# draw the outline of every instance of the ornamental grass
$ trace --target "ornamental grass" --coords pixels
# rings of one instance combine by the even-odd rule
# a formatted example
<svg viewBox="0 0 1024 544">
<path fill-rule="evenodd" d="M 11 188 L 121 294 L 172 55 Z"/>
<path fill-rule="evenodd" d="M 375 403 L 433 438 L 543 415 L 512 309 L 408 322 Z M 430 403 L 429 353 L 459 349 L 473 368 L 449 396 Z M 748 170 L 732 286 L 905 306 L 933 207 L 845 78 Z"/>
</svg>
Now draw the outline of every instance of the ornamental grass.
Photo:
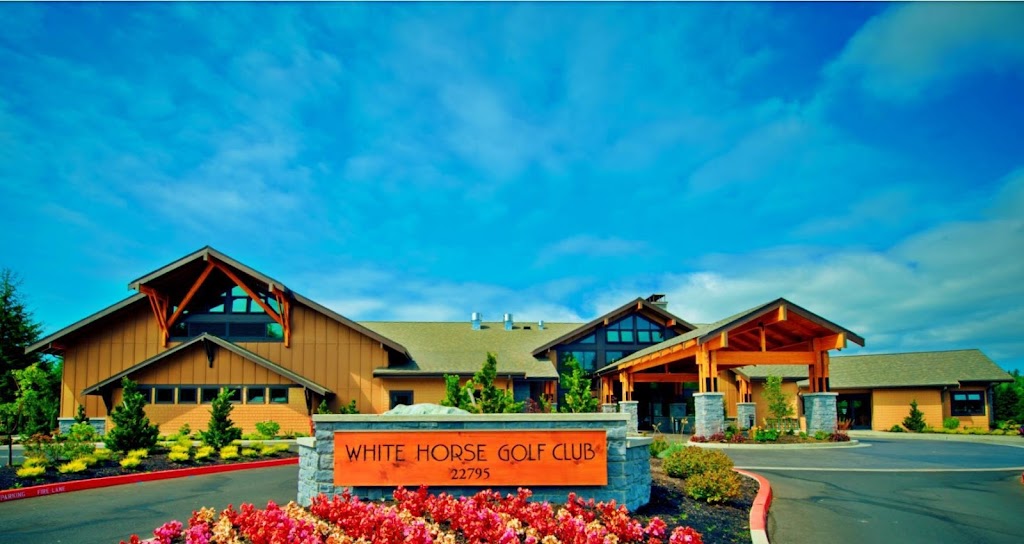
<svg viewBox="0 0 1024 544">
<path fill-rule="evenodd" d="M 645 526 L 630 517 L 626 508 L 615 503 L 596 503 L 570 494 L 565 505 L 556 507 L 547 502 L 531 502 L 532 492 L 526 489 L 502 497 L 499 493 L 486 490 L 469 497 L 458 498 L 445 494 L 431 495 L 422 487 L 415 493 L 400 487 L 394 492 L 394 503 L 362 501 L 348 493 L 328 498 L 323 495 L 315 497 L 307 510 L 293 502 L 281 507 L 270 501 L 264 510 L 245 503 L 237 511 L 231 506 L 217 514 L 212 508 L 203 508 L 194 512 L 187 526 L 178 521 L 171 521 L 154 530 L 155 540 L 161 544 L 232 542 L 244 544 L 350 544 L 358 542 L 378 544 L 414 544 L 471 542 L 540 544 L 557 542 L 590 543 L 702 544 L 701 535 L 689 527 L 679 527 L 667 536 L 665 522 L 655 517 Z M 139 544 L 139 535 L 133 535 L 126 544 Z"/>
</svg>

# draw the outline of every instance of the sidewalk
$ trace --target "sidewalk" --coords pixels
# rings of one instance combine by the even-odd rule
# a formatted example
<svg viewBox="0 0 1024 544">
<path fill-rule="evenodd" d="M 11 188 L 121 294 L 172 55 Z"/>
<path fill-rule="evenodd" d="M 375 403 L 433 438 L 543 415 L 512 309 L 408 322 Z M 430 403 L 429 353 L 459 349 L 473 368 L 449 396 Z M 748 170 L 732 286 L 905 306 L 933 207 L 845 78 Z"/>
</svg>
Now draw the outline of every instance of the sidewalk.
<svg viewBox="0 0 1024 544">
<path fill-rule="evenodd" d="M 977 435 L 970 435 L 935 433 L 901 433 L 881 431 L 857 430 L 851 430 L 847 432 L 851 438 L 860 439 L 907 440 L 928 440 L 983 443 L 1024 448 L 1024 438 L 1019 436 Z"/>
</svg>

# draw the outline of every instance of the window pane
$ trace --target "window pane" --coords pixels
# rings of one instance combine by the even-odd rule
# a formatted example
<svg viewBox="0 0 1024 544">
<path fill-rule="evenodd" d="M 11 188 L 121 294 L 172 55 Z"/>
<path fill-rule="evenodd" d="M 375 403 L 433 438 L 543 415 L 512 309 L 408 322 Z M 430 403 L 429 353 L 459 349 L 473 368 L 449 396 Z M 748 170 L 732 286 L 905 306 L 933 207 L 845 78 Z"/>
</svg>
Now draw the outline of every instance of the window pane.
<svg viewBox="0 0 1024 544">
<path fill-rule="evenodd" d="M 280 313 L 280 308 L 277 300 L 273 297 L 267 297 L 265 300 L 268 305 L 276 312 Z"/>
<path fill-rule="evenodd" d="M 580 340 L 579 343 L 587 344 L 594 343 L 595 343 L 596 339 L 594 334 L 592 334 Z"/>
<path fill-rule="evenodd" d="M 224 304 L 222 303 L 217 305 L 210 308 L 209 312 L 212 313 L 224 313 L 225 309 L 224 308 Z"/>
<path fill-rule="evenodd" d="M 636 327 L 638 330 L 642 329 L 646 329 L 648 330 L 657 327 L 653 323 L 646 319 L 638 315 L 636 319 L 637 323 Z"/>
<path fill-rule="evenodd" d="M 233 298 L 232 301 L 232 313 L 248 313 L 249 298 Z"/>
<path fill-rule="evenodd" d="M 230 393 L 229 399 L 231 403 L 240 403 L 242 398 L 241 391 L 241 387 L 229 387 L 225 389 Z"/>
<path fill-rule="evenodd" d="M 146 404 L 152 403 L 152 389 L 149 387 L 138 387 L 137 390 L 143 397 Z"/>
<path fill-rule="evenodd" d="M 219 392 L 219 388 L 213 387 L 204 387 L 201 391 L 201 402 L 205 404 L 210 403 L 216 398 Z"/>
<path fill-rule="evenodd" d="M 162 388 L 155 388 L 155 402 L 159 404 L 173 404 L 175 399 L 174 390 L 173 388 Z"/>
<path fill-rule="evenodd" d="M 194 387 L 182 387 L 178 389 L 178 404 L 195 404 L 197 401 L 197 389 Z"/>
<path fill-rule="evenodd" d="M 651 335 L 650 331 L 646 330 L 638 330 L 637 333 L 638 342 L 645 343 L 651 343 Z"/>
<path fill-rule="evenodd" d="M 288 403 L 288 388 L 282 387 L 270 387 L 269 390 L 269 397 L 271 403 Z"/>
<path fill-rule="evenodd" d="M 606 360 L 606 364 L 611 364 L 618 360 L 623 358 L 625 356 L 625 352 L 619 351 L 606 351 L 605 354 Z"/>
<path fill-rule="evenodd" d="M 247 296 L 245 291 L 240 287 L 238 286 L 234 286 L 231 291 L 231 296 L 236 296 L 234 297 L 243 296 Z"/>
<path fill-rule="evenodd" d="M 262 387 L 248 387 L 247 390 L 247 403 L 252 404 L 261 404 L 265 403 L 266 397 L 266 388 Z"/>
<path fill-rule="evenodd" d="M 660 342 L 664 341 L 664 336 L 662 331 L 660 330 L 653 330 L 652 333 L 652 340 L 655 342 Z"/>
<path fill-rule="evenodd" d="M 622 330 L 621 333 L 621 342 L 626 343 L 633 343 L 633 330 Z"/>
<path fill-rule="evenodd" d="M 981 397 L 980 393 L 971 393 L 967 395 L 968 400 L 971 401 L 980 401 Z"/>
<path fill-rule="evenodd" d="M 606 338 L 607 342 L 611 342 L 616 343 L 620 342 L 620 331 L 614 330 L 606 330 Z"/>
<path fill-rule="evenodd" d="M 967 397 L 966 396 L 965 394 L 959 394 L 959 393 L 953 395 L 953 399 L 956 401 L 965 401 Z"/>
</svg>

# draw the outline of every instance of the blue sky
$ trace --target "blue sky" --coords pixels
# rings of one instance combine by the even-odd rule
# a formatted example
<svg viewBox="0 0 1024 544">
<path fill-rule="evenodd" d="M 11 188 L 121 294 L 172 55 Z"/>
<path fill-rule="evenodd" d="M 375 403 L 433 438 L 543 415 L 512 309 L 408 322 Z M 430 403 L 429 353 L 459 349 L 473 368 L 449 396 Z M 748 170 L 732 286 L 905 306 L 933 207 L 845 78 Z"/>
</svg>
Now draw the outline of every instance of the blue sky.
<svg viewBox="0 0 1024 544">
<path fill-rule="evenodd" d="M 285 282 L 292 288 L 358 320 L 464 320 L 475 310 L 494 320 L 509 311 L 522 321 L 590 319 L 637 296 L 666 292 L 672 311 L 692 322 L 708 322 L 782 295 L 863 335 L 869 345 L 852 353 L 980 348 L 1006 368 L 1024 368 L 1024 35 L 1023 4 L 342 4 L 0 4 L 0 264 L 22 275 L 24 294 L 49 333 L 127 296 L 127 282 L 207 244 Z"/>
</svg>

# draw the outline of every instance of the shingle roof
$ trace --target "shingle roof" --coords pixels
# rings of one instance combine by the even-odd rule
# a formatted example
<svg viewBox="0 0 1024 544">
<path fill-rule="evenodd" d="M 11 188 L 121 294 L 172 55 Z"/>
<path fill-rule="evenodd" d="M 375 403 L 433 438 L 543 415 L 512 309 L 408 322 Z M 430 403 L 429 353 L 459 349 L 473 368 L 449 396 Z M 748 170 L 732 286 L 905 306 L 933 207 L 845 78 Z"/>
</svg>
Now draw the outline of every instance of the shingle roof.
<svg viewBox="0 0 1024 544">
<path fill-rule="evenodd" d="M 498 374 L 512 374 L 529 378 L 557 379 L 557 371 L 548 359 L 537 359 L 530 354 L 533 349 L 578 327 L 579 323 L 546 323 L 543 330 L 537 329 L 536 325 L 516 325 L 512 331 L 506 331 L 502 322 L 487 322 L 482 324 L 481 330 L 473 330 L 470 322 L 361 322 L 362 325 L 405 346 L 413 359 L 412 363 L 375 369 L 374 376 L 431 375 L 451 374 L 470 375 L 480 370 L 488 352 L 495 352 L 498 363 Z"/>
<path fill-rule="evenodd" d="M 783 298 L 779 298 L 769 302 L 738 313 L 710 324 L 704 325 L 684 334 L 638 351 L 598 370 L 597 373 L 602 373 L 645 356 L 694 339 L 703 342 L 726 330 L 742 325 L 774 307 L 784 305 L 791 310 L 823 326 L 836 331 L 845 333 L 850 340 L 864 346 L 864 341 L 862 337 L 795 304 Z"/>
<path fill-rule="evenodd" d="M 957 386 L 966 382 L 1012 382 L 1012 377 L 978 349 L 964 350 L 904 353 L 832 357 L 830 361 L 830 389 L 850 389 L 896 387 Z M 769 375 L 776 375 L 786 378 L 807 378 L 807 367 L 800 365 L 762 365 L 737 368 L 738 372 L 753 379 L 762 379 Z"/>
</svg>

